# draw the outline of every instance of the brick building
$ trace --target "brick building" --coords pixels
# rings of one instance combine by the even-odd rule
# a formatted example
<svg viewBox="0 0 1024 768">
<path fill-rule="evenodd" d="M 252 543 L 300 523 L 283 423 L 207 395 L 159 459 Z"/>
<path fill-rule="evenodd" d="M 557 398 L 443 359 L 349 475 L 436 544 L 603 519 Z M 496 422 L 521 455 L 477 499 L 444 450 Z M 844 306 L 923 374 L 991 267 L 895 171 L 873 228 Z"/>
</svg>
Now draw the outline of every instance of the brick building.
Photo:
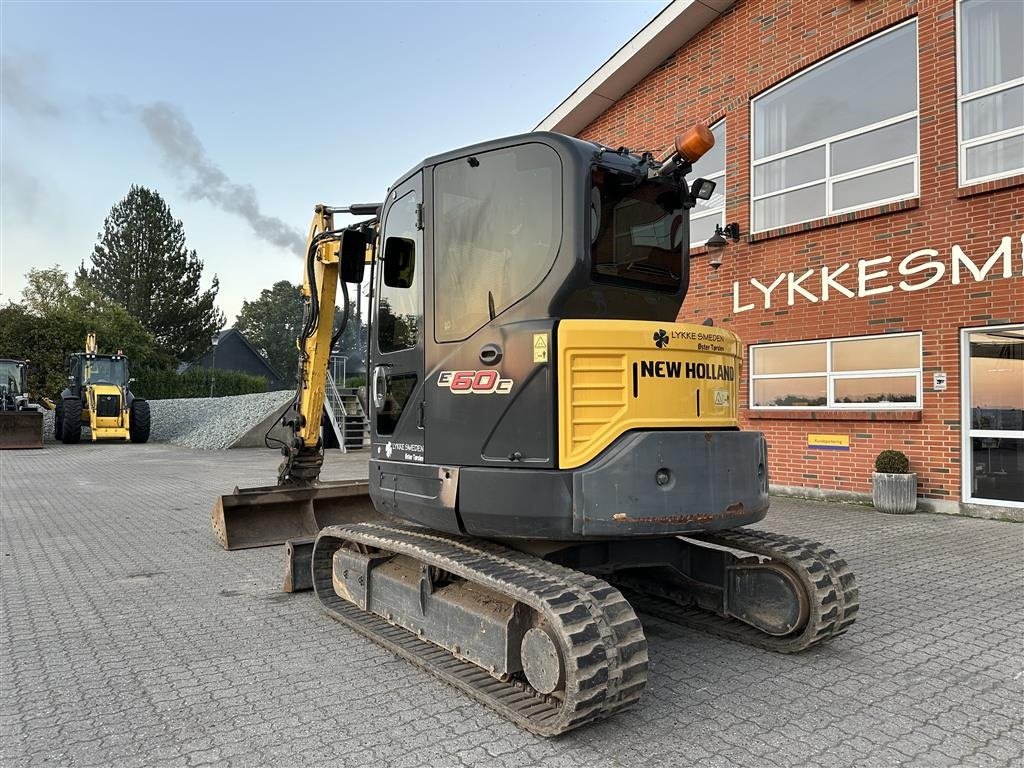
<svg viewBox="0 0 1024 768">
<path fill-rule="evenodd" d="M 870 492 L 874 457 L 883 449 L 900 449 L 910 457 L 922 506 L 936 511 L 1019 517 L 1024 515 L 1024 54 L 1024 4 L 1018 0 L 739 0 L 676 1 L 670 4 L 537 126 L 607 144 L 666 153 L 676 135 L 698 121 L 712 127 L 717 146 L 699 162 L 693 173 L 718 182 L 715 196 L 692 212 L 692 284 L 679 320 L 714 323 L 738 333 L 745 343 L 742 426 L 765 432 L 771 447 L 771 484 L 780 492 L 859 498 Z M 740 240 L 725 247 L 720 269 L 711 269 L 705 243 L 719 225 L 739 224 Z"/>
</svg>

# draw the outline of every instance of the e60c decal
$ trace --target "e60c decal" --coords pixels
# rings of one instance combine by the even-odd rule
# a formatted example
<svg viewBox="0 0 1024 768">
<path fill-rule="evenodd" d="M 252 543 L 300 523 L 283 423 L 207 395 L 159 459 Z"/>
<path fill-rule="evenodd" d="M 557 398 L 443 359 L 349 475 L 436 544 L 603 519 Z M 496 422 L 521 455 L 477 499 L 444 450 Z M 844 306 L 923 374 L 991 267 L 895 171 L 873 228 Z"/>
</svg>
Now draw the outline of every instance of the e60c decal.
<svg viewBox="0 0 1024 768">
<path fill-rule="evenodd" d="M 487 370 L 453 371 L 443 371 L 439 373 L 437 382 L 438 386 L 446 388 L 455 394 L 508 394 L 512 389 L 515 382 L 511 379 L 500 379 L 498 372 L 492 369 Z"/>
</svg>

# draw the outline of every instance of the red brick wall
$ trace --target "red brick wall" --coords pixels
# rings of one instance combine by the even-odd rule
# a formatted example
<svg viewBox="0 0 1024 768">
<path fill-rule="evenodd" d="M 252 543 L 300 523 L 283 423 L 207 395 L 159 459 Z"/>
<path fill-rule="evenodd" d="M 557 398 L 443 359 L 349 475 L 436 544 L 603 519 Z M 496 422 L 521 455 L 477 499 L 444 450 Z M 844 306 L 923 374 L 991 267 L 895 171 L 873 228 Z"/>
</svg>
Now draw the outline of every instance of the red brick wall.
<svg viewBox="0 0 1024 768">
<path fill-rule="evenodd" d="M 708 124 L 726 116 L 726 221 L 740 223 L 743 239 L 725 250 L 723 266 L 714 273 L 699 250 L 694 252 L 692 287 L 679 319 L 699 322 L 707 317 L 739 334 L 746 344 L 876 334 L 898 330 L 923 332 L 924 404 L 923 412 L 773 413 L 771 419 L 743 409 L 743 427 L 765 431 L 771 447 L 772 483 L 869 493 L 874 456 L 886 447 L 905 450 L 919 479 L 919 495 L 956 502 L 960 499 L 960 395 L 959 328 L 1024 321 L 1024 177 L 958 190 L 954 0 L 887 2 L 880 0 L 744 0 L 705 29 L 578 135 L 610 145 L 662 151 L 676 135 L 698 121 Z M 841 217 L 793 232 L 760 233 L 753 243 L 746 233 L 750 225 L 750 99 L 768 87 L 842 48 L 912 16 L 917 16 L 919 44 L 920 197 L 911 202 Z M 784 283 L 772 296 L 772 309 L 763 310 L 763 298 L 748 282 L 752 276 L 767 285 L 781 273 L 852 263 L 839 281 L 856 292 L 857 260 L 892 256 L 888 275 L 870 286 L 896 285 L 902 278 L 895 272 L 903 257 L 923 248 L 934 248 L 948 269 L 944 278 L 927 290 L 850 298 L 834 294 L 827 303 L 812 303 L 798 295 L 789 307 Z M 958 286 L 950 281 L 951 249 L 956 244 L 981 268 L 1006 235 L 1011 238 L 1013 275 L 1004 279 L 999 267 L 979 284 L 969 272 Z M 850 451 L 806 450 L 808 433 L 844 434 L 850 436 Z M 733 312 L 733 283 L 741 285 L 741 304 L 756 303 L 755 310 Z M 931 392 L 933 372 L 947 373 L 948 390 Z M 740 402 L 749 402 L 745 382 Z M 906 279 L 919 284 L 925 275 Z"/>
</svg>

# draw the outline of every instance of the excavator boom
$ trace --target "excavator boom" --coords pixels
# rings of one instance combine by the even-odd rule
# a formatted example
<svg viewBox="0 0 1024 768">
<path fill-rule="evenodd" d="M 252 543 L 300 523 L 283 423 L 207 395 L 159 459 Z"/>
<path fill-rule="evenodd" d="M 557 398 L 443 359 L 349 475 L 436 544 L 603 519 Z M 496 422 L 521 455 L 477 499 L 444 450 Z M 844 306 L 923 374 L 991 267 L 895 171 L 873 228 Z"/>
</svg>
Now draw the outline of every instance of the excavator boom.
<svg viewBox="0 0 1024 768">
<path fill-rule="evenodd" d="M 297 342 L 299 357 L 295 398 L 281 418 L 289 433 L 280 446 L 283 455 L 276 486 L 238 489 L 217 499 L 212 514 L 213 528 L 220 544 L 227 550 L 276 545 L 296 537 L 313 536 L 324 526 L 354 522 L 376 517 L 366 481 L 321 482 L 319 478 L 323 461 L 322 428 L 329 362 L 333 345 L 343 332 L 348 312 L 348 295 L 342 282 L 344 315 L 339 329 L 334 329 L 334 314 L 340 277 L 361 278 L 362 274 L 340 275 L 340 263 L 343 250 L 365 262 L 368 247 L 372 250 L 373 220 L 336 231 L 333 218 L 337 212 L 372 213 L 379 207 L 373 204 L 336 209 L 319 203 L 315 208 L 308 235 L 302 293 L 304 303 L 303 322 Z"/>
</svg>

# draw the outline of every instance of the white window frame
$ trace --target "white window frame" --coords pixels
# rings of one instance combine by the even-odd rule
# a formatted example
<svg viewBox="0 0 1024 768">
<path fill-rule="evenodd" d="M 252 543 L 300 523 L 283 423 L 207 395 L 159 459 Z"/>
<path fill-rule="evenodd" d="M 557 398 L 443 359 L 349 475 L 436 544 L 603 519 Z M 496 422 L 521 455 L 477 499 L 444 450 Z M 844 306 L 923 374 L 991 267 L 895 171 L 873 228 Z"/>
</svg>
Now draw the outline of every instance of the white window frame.
<svg viewBox="0 0 1024 768">
<path fill-rule="evenodd" d="M 923 410 L 923 334 L 919 332 L 898 333 L 840 337 L 789 342 L 753 344 L 749 347 L 749 367 L 748 408 L 756 411 L 856 410 Z M 902 337 L 916 337 L 918 341 L 919 364 L 917 368 L 880 369 L 832 372 L 832 345 L 837 342 L 856 340 L 862 341 L 897 338 Z M 835 380 L 855 378 L 892 378 L 914 376 L 916 380 L 916 403 L 910 403 L 839 403 L 834 400 Z M 754 384 L 756 380 L 795 378 L 806 378 L 823 376 L 826 380 L 826 404 L 818 406 L 790 406 L 754 405 Z M 759 348 L 791 347 L 824 343 L 826 347 L 826 370 L 786 374 L 754 374 L 754 350 Z"/>
<path fill-rule="evenodd" d="M 693 220 L 700 219 L 709 218 L 713 216 L 717 213 L 720 217 L 720 224 L 723 228 L 726 223 L 726 202 L 725 188 L 722 182 L 726 175 L 727 159 L 723 151 L 723 168 L 721 172 L 704 178 L 716 182 L 716 191 L 721 185 L 722 203 L 721 210 L 711 209 L 695 213 L 691 212 L 690 216 L 691 228 Z M 725 124 L 725 137 L 728 138 L 728 129 L 727 118 L 724 117 L 709 127 L 709 130 L 713 131 L 721 124 Z M 691 242 L 689 247 L 692 249 L 706 246 L 707 240 Z"/>
<path fill-rule="evenodd" d="M 963 120 L 964 104 L 970 101 L 1024 85 L 1024 77 L 1014 79 L 966 94 L 963 93 L 961 54 L 963 50 L 961 34 L 963 28 L 961 18 L 961 7 L 963 0 L 957 0 L 955 8 L 956 44 L 957 116 L 958 158 L 958 186 L 963 187 L 1024 174 L 1024 166 L 993 174 L 971 178 L 966 175 L 966 157 L 968 149 L 996 142 L 1000 140 L 1024 134 L 1024 126 L 1004 130 L 967 140 L 963 139 Z"/>
<path fill-rule="evenodd" d="M 870 36 L 823 59 L 778 83 L 752 99 L 750 105 L 751 147 L 755 128 L 755 105 L 758 100 L 815 69 L 887 34 L 913 24 L 915 31 L 915 60 L 917 64 L 918 96 L 917 109 L 872 124 L 755 160 L 753 149 L 751 154 L 750 187 L 751 191 L 750 228 L 751 233 L 769 231 L 869 208 L 918 197 L 920 193 L 920 97 L 919 29 L 916 16 L 881 32 Z M 833 143 L 905 121 L 911 119 L 917 119 L 916 147 L 914 154 L 833 176 L 831 174 L 831 151 Z M 835 183 L 906 165 L 913 165 L 914 187 L 912 192 L 839 209 L 833 208 L 833 187 Z M 755 170 L 758 166 L 824 146 L 825 156 L 824 177 L 759 195 L 754 194 Z M 825 183 L 825 213 L 819 216 L 760 229 L 755 228 L 755 204 L 762 200 Z"/>
<path fill-rule="evenodd" d="M 970 372 L 970 354 L 969 341 L 971 333 L 1013 330 L 1024 330 L 1024 325 L 1013 324 L 1007 325 L 969 327 L 960 329 L 961 420 L 961 499 L 965 503 L 1005 507 L 1024 508 L 1024 502 L 977 497 L 973 496 L 972 437 L 988 437 L 1016 439 L 1024 439 L 1024 430 L 989 430 L 975 429 L 971 427 L 971 388 L 973 384 Z"/>
</svg>

